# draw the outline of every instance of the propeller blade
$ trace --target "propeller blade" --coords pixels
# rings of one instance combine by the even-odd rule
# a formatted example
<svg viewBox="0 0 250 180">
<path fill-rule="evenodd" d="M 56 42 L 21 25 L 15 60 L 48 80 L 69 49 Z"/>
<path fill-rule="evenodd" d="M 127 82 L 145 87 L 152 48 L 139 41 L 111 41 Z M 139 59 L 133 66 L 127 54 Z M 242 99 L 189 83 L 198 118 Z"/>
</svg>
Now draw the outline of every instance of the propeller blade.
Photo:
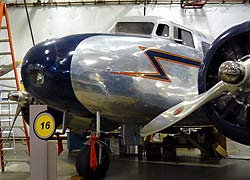
<svg viewBox="0 0 250 180">
<path fill-rule="evenodd" d="M 0 84 L 1 87 L 5 87 L 13 89 L 16 89 L 16 87 L 3 84 Z"/>
<path fill-rule="evenodd" d="M 221 81 L 220 81 L 205 93 L 198 95 L 188 100 L 184 101 L 169 109 L 160 114 L 141 129 L 140 134 L 143 137 L 150 135 L 154 133 L 162 130 L 176 123 L 184 118 L 211 100 L 215 99 L 220 96 L 223 92 L 228 91 L 230 85 Z M 231 91 L 235 88 L 230 87 L 230 91 Z"/>
<path fill-rule="evenodd" d="M 7 139 L 9 139 L 11 135 L 11 133 L 16 122 L 17 118 L 20 113 L 22 109 L 22 106 L 18 104 L 16 111 L 15 116 L 12 123 L 11 127 L 9 131 L 9 135 L 8 133 Z"/>
</svg>

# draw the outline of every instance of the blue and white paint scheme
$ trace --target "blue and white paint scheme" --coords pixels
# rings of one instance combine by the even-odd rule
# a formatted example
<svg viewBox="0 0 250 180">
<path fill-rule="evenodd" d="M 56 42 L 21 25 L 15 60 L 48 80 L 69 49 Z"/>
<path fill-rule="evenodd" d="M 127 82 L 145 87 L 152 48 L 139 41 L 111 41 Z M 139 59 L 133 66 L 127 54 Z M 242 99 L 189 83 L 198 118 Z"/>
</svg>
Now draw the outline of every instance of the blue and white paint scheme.
<svg viewBox="0 0 250 180">
<path fill-rule="evenodd" d="M 199 68 L 203 58 L 212 40 L 199 32 L 184 27 L 157 17 L 129 17 L 123 19 L 117 23 L 111 28 L 110 33 L 104 34 L 82 34 L 74 35 L 42 42 L 31 48 L 24 58 L 21 71 L 23 82 L 26 90 L 35 98 L 59 111 L 66 112 L 74 116 L 86 117 L 82 120 L 91 119 L 98 110 L 102 117 L 117 122 L 128 122 L 143 123 L 147 122 L 163 111 L 163 110 L 198 94 L 198 88 L 197 81 Z"/>
</svg>

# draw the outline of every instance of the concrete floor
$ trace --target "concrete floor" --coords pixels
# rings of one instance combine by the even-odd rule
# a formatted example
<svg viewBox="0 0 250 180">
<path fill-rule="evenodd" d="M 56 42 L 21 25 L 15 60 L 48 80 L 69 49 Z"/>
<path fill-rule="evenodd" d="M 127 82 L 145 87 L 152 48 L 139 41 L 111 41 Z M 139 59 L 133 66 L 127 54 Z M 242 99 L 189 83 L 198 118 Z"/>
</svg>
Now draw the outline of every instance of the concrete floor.
<svg viewBox="0 0 250 180">
<path fill-rule="evenodd" d="M 173 180 L 195 180 L 193 179 L 202 180 L 210 179 L 217 180 L 223 180 L 221 179 L 230 180 L 250 180 L 250 173 L 249 169 L 250 165 L 250 160 L 232 159 L 224 159 L 217 161 L 212 160 L 204 162 L 200 162 L 199 158 L 197 155 L 197 150 L 183 150 L 178 152 L 178 159 L 174 162 L 157 162 L 139 161 L 134 157 L 122 157 L 112 156 L 110 168 L 105 179 L 106 180 L 156 180 L 170 179 Z M 77 174 L 74 165 L 75 158 L 77 153 L 75 152 L 68 154 L 67 150 L 65 150 L 58 159 L 57 168 L 58 180 L 69 180 L 73 176 Z M 17 163 L 7 163 L 6 170 L 4 173 L 0 173 L 0 179 L 5 180 L 29 180 L 29 165 L 25 162 L 21 162 Z M 239 155 L 243 158 L 248 158 L 250 153 L 249 147 L 241 146 L 243 147 L 238 148 L 239 144 L 234 144 L 231 148 L 234 154 L 232 155 Z M 19 144 L 16 157 L 10 151 L 8 156 L 12 158 L 23 159 L 28 158 L 27 153 L 24 152 L 26 146 Z"/>
</svg>

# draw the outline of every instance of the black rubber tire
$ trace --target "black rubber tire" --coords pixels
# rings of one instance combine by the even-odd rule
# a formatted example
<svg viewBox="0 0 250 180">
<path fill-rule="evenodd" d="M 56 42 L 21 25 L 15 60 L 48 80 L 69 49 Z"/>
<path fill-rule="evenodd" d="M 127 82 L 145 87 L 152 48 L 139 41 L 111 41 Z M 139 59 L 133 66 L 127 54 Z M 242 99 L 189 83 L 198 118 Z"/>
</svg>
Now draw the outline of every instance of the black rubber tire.
<svg viewBox="0 0 250 180">
<path fill-rule="evenodd" d="M 108 171 L 110 163 L 109 152 L 107 148 L 103 147 L 102 150 L 102 157 L 101 164 L 97 166 L 96 170 L 94 172 L 94 170 L 90 168 L 90 147 L 89 145 L 85 145 L 81 150 L 78 156 L 77 156 L 75 164 L 78 174 L 83 177 L 87 180 L 97 179 L 101 179 L 105 177 L 106 176 L 106 172 Z M 96 144 L 95 146 L 97 158 L 97 162 L 98 161 L 99 147 L 100 146 Z"/>
</svg>

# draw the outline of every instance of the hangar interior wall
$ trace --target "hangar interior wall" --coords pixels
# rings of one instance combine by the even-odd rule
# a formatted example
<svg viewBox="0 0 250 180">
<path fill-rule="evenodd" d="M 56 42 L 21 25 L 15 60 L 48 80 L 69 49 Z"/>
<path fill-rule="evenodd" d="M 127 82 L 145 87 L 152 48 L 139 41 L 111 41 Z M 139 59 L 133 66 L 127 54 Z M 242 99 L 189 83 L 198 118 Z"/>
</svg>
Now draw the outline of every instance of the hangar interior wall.
<svg viewBox="0 0 250 180">
<path fill-rule="evenodd" d="M 143 16 L 143 9 L 144 5 L 114 5 L 108 6 L 83 6 L 53 7 L 33 7 L 29 8 L 30 17 L 33 29 L 35 41 L 37 43 L 46 39 L 78 33 L 97 32 L 107 32 L 110 27 L 119 17 L 128 16 Z M 200 31 L 212 36 L 215 37 L 217 36 L 229 27 L 239 23 L 243 21 L 250 20 L 250 4 L 242 5 L 244 4 L 225 5 L 220 4 L 216 5 L 207 5 L 202 9 L 193 10 L 195 9 L 185 10 L 181 9 L 179 5 L 147 5 L 146 16 L 162 16 L 169 20 Z M 26 52 L 32 45 L 31 39 L 24 8 L 18 8 L 10 7 L 9 12 L 15 50 L 17 59 L 22 59 Z"/>
<path fill-rule="evenodd" d="M 108 5 L 96 6 L 68 6 L 62 7 L 58 6 L 44 7 L 41 6 L 28 8 L 34 35 L 35 42 L 37 43 L 44 40 L 56 37 L 79 33 L 98 32 L 107 32 L 111 26 L 119 17 L 128 16 L 143 16 L 144 5 Z M 184 10 L 180 8 L 180 5 L 146 5 L 146 16 L 162 16 L 169 20 L 200 31 L 213 37 L 217 36 L 229 27 L 244 21 L 250 20 L 250 5 L 236 4 L 231 5 L 229 4 L 219 4 L 215 5 L 207 5 L 202 9 L 196 9 Z M 32 43 L 30 33 L 24 8 L 10 7 L 9 12 L 16 59 L 21 60 L 24 56 L 28 49 L 32 47 Z M 18 131 L 17 136 L 23 135 L 23 133 Z M 3 59 L 0 64 L 5 63 L 6 60 Z"/>
</svg>

